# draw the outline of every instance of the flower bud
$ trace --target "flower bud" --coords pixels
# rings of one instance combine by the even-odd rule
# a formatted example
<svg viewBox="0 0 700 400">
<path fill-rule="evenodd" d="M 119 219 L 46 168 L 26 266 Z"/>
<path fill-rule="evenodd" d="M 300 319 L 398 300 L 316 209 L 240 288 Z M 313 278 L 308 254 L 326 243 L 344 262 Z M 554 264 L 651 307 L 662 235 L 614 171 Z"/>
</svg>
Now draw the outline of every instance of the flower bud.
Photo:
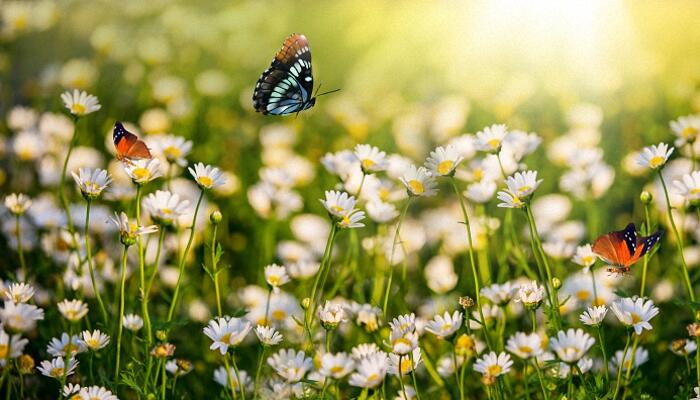
<svg viewBox="0 0 700 400">
<path fill-rule="evenodd" d="M 215 225 L 217 225 L 221 222 L 222 218 L 222 215 L 220 211 L 216 210 L 210 214 L 210 222 Z"/>
<path fill-rule="evenodd" d="M 310 307 L 311 303 L 311 299 L 307 297 L 301 301 L 301 305 L 304 310 L 308 309 Z"/>
<path fill-rule="evenodd" d="M 474 300 L 468 296 L 463 296 L 459 298 L 459 302 L 460 306 L 466 310 L 474 306 Z"/>
<path fill-rule="evenodd" d="M 30 374 L 34 372 L 35 365 L 35 361 L 34 360 L 30 355 L 24 354 L 18 358 L 19 370 L 21 374 Z"/>
<path fill-rule="evenodd" d="M 163 330 L 157 330 L 155 336 L 156 334 L 156 338 L 161 341 L 166 341 L 167 339 L 167 332 Z"/>
<path fill-rule="evenodd" d="M 562 285 L 561 280 L 555 277 L 556 278 L 552 278 L 552 285 L 554 289 L 558 290 L 561 286 Z"/>
<path fill-rule="evenodd" d="M 696 323 L 689 324 L 687 327 L 688 332 L 690 337 L 700 337 L 700 323 L 694 322 Z"/>
<path fill-rule="evenodd" d="M 642 191 L 642 193 L 640 195 L 640 200 L 643 204 L 647 205 L 651 203 L 653 199 L 653 197 L 651 193 L 647 191 Z"/>
</svg>

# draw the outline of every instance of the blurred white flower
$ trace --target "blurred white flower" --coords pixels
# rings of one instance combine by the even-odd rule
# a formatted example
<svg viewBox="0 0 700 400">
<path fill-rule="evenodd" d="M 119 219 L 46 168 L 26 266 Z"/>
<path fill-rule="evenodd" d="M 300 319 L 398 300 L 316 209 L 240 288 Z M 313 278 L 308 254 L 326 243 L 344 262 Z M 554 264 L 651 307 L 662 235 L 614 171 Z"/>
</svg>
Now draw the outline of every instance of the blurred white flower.
<svg viewBox="0 0 700 400">
<path fill-rule="evenodd" d="M 349 379 L 349 384 L 352 386 L 364 388 L 374 388 L 380 385 L 383 381 L 388 370 L 388 358 L 385 352 L 376 352 L 363 357 L 357 361 L 356 372 L 351 375 Z"/>
<path fill-rule="evenodd" d="M 393 220 L 400 214 L 393 204 L 389 203 L 382 202 L 381 200 L 377 200 L 368 202 L 366 206 L 368 216 L 374 221 L 381 224 L 385 224 Z"/>
<path fill-rule="evenodd" d="M 21 193 L 13 193 L 4 198 L 4 204 L 12 214 L 17 215 L 21 215 L 25 213 L 29 208 L 32 204 L 32 200 L 26 195 Z"/>
<path fill-rule="evenodd" d="M 73 170 L 71 173 L 80 191 L 84 198 L 91 200 L 95 199 L 101 195 L 101 194 L 111 182 L 111 178 L 105 169 L 99 169 L 92 170 L 88 168 L 80 168 L 77 175 Z"/>
<path fill-rule="evenodd" d="M 276 264 L 272 264 L 264 267 L 264 273 L 265 279 L 268 285 L 272 288 L 276 289 L 290 281 L 290 278 L 285 267 Z"/>
<path fill-rule="evenodd" d="M 144 198 L 143 203 L 145 209 L 150 215 L 153 221 L 161 225 L 169 226 L 176 222 L 179 218 L 188 213 L 190 204 L 189 200 L 183 199 L 177 194 L 166 191 L 159 190 L 150 194 Z"/>
<path fill-rule="evenodd" d="M 445 147 L 438 147 L 433 151 L 430 154 L 425 163 L 426 168 L 430 170 L 434 175 L 441 176 L 450 176 L 454 174 L 455 170 L 464 159 L 454 146 L 449 145 Z"/>
<path fill-rule="evenodd" d="M 283 338 L 282 334 L 279 333 L 276 328 L 262 325 L 257 325 L 254 330 L 257 337 L 260 342 L 263 346 L 271 346 L 276 345 L 282 342 Z"/>
<path fill-rule="evenodd" d="M 359 160 L 362 171 L 366 174 L 372 172 L 382 171 L 386 169 L 388 165 L 385 152 L 381 151 L 376 147 L 366 144 L 357 144 L 354 149 L 354 155 Z"/>
<path fill-rule="evenodd" d="M 595 343 L 595 339 L 581 329 L 570 329 L 565 332 L 563 331 L 559 331 L 556 337 L 550 337 L 550 348 L 556 353 L 560 360 L 567 363 L 573 363 L 581 359 L 590 348 Z"/>
<path fill-rule="evenodd" d="M 95 330 L 91 332 L 86 330 L 81 333 L 82 342 L 91 350 L 96 351 L 103 348 L 109 344 L 110 340 L 109 336 L 99 330 Z"/>
<path fill-rule="evenodd" d="M 354 371 L 355 364 L 351 357 L 349 357 L 347 353 L 341 352 L 336 354 L 326 353 L 321 356 L 321 361 L 319 371 L 323 376 L 335 379 L 341 379 L 352 372 Z"/>
<path fill-rule="evenodd" d="M 665 165 L 665 164 L 675 149 L 664 143 L 659 143 L 661 144 L 645 147 L 637 157 L 636 161 L 638 165 L 653 169 L 657 169 Z"/>
<path fill-rule="evenodd" d="M 64 362 L 64 357 L 58 357 L 51 360 L 52 361 L 45 360 L 41 362 L 37 369 L 45 376 L 57 379 L 61 379 L 68 376 L 72 375 L 75 371 L 78 365 L 78 361 L 74 358 L 71 357 L 68 361 L 68 366 Z"/>
<path fill-rule="evenodd" d="M 123 322 L 123 326 L 127 329 L 134 332 L 140 330 L 143 326 L 143 320 L 140 316 L 133 314 L 124 315 Z"/>
<path fill-rule="evenodd" d="M 222 171 L 218 168 L 210 165 L 205 165 L 202 163 L 197 163 L 193 167 L 187 168 L 201 189 L 210 189 L 224 184 L 225 183 Z"/>
<path fill-rule="evenodd" d="M 618 319 L 622 324 L 633 328 L 636 334 L 640 336 L 644 329 L 651 330 L 653 326 L 648 322 L 659 313 L 659 310 L 654 304 L 653 300 L 642 298 L 623 298 L 612 303 L 611 309 Z"/>
<path fill-rule="evenodd" d="M 494 182 L 489 180 L 482 180 L 478 182 L 469 185 L 464 193 L 464 196 L 473 202 L 478 203 L 486 203 L 490 201 L 493 197 L 495 193 L 498 185 Z"/>
<path fill-rule="evenodd" d="M 85 92 L 75 89 L 72 91 L 67 91 L 61 94 L 61 98 L 65 106 L 71 114 L 78 116 L 83 116 L 92 113 L 101 109 L 98 98 Z"/>
<path fill-rule="evenodd" d="M 88 305 L 79 299 L 69 300 L 65 299 L 57 304 L 59 310 L 63 317 L 72 322 L 78 321 L 86 315 L 88 311 Z"/>
<path fill-rule="evenodd" d="M 157 135 L 151 142 L 156 153 L 161 155 L 168 163 L 175 164 L 183 167 L 187 165 L 186 157 L 190 152 L 193 146 L 192 142 L 180 136 L 170 135 Z"/>
<path fill-rule="evenodd" d="M 700 201 L 700 171 L 693 171 L 692 173 L 683 175 L 680 180 L 674 180 L 673 183 L 676 189 L 677 193 L 685 198 L 690 204 L 694 204 Z"/>
<path fill-rule="evenodd" d="M 623 351 L 621 350 L 616 351 L 614 355 L 610 361 L 610 369 L 616 370 L 622 363 L 622 371 L 626 371 L 631 368 L 636 368 L 648 361 L 649 355 L 647 350 L 640 346 L 641 347 L 637 347 L 635 352 L 629 351 L 624 356 L 624 362 L 623 359 Z M 632 366 L 632 361 L 635 363 Z"/>
<path fill-rule="evenodd" d="M 670 122 L 671 131 L 678 137 L 674 144 L 679 147 L 689 143 L 695 142 L 700 131 L 700 116 L 696 115 L 690 115 L 684 116 Z"/>
<path fill-rule="evenodd" d="M 161 165 L 160 161 L 155 158 L 151 159 L 140 159 L 132 160 L 127 163 L 124 163 L 124 170 L 134 183 L 139 184 L 147 183 L 161 176 L 162 176 Z"/>
<path fill-rule="evenodd" d="M 545 350 L 542 347 L 542 338 L 535 332 L 528 334 L 521 332 L 517 332 L 509 338 L 506 345 L 506 350 L 522 359 L 527 359 L 538 356 Z"/>
<path fill-rule="evenodd" d="M 491 153 L 498 153 L 502 147 L 503 141 L 508 133 L 506 125 L 501 124 L 494 124 L 476 133 L 476 146 L 478 150 Z"/>
<path fill-rule="evenodd" d="M 452 314 L 446 312 L 442 315 L 435 315 L 433 319 L 426 324 L 425 330 L 435 335 L 442 340 L 450 337 L 461 327 L 463 320 L 463 314 L 457 310 Z"/>
<path fill-rule="evenodd" d="M 607 306 L 603 305 L 597 306 L 589 307 L 580 315 L 579 319 L 583 324 L 591 326 L 597 326 L 601 324 L 607 314 L 608 310 Z"/>
<path fill-rule="evenodd" d="M 282 349 L 267 359 L 267 364 L 281 377 L 289 382 L 297 382 L 302 380 L 305 376 L 307 372 L 311 370 L 313 366 L 313 362 L 311 358 L 306 356 L 303 351 L 296 351 L 292 349 Z"/>
<path fill-rule="evenodd" d="M 409 195 L 414 196 L 434 196 L 437 192 L 437 183 L 428 170 L 423 167 L 416 168 L 416 166 L 411 164 L 402 174 L 402 176 L 398 179 L 403 183 L 407 190 Z"/>
</svg>

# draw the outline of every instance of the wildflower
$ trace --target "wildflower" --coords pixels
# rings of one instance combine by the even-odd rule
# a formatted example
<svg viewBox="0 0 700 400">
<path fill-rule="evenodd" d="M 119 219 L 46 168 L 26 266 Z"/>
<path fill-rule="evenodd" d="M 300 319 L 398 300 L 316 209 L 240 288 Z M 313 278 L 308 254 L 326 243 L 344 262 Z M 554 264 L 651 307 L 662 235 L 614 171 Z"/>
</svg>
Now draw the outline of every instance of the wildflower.
<svg viewBox="0 0 700 400">
<path fill-rule="evenodd" d="M 254 331 L 258 339 L 263 346 L 271 346 L 276 345 L 282 342 L 283 338 L 282 334 L 279 333 L 276 328 L 263 325 L 257 325 Z"/>
<path fill-rule="evenodd" d="M 345 192 L 333 191 L 325 191 L 325 200 L 320 200 L 332 218 L 339 220 L 345 217 L 355 210 L 356 199 Z"/>
<path fill-rule="evenodd" d="M 108 345 L 110 340 L 109 336 L 99 330 L 95 330 L 91 332 L 86 330 L 82 332 L 82 342 L 91 350 L 96 351 L 103 348 Z"/>
<path fill-rule="evenodd" d="M 384 224 L 388 223 L 396 218 L 399 214 L 398 210 L 392 204 L 383 202 L 379 200 L 368 202 L 366 206 L 367 213 L 371 219 L 377 223 Z"/>
<path fill-rule="evenodd" d="M 45 376 L 54 378 L 59 379 L 72 375 L 78 365 L 78 361 L 74 358 L 69 358 L 67 368 L 62 357 L 56 357 L 50 361 L 46 360 L 41 362 L 37 369 Z"/>
<path fill-rule="evenodd" d="M 479 352 L 483 349 L 483 344 L 477 341 L 474 336 L 466 334 L 462 334 L 454 341 L 454 350 L 457 356 L 464 357 L 470 357 Z"/>
<path fill-rule="evenodd" d="M 590 244 L 587 244 L 583 246 L 578 246 L 572 260 L 574 263 L 583 267 L 584 267 L 584 272 L 588 272 L 588 269 L 596 262 L 597 256 L 593 252 Z"/>
<path fill-rule="evenodd" d="M 98 198 L 104 190 L 111 182 L 111 178 L 106 170 L 99 169 L 92 170 L 88 168 L 79 168 L 78 173 L 72 172 L 71 173 L 83 197 L 88 200 L 92 200 Z"/>
<path fill-rule="evenodd" d="M 72 322 L 78 321 L 86 315 L 88 311 L 88 305 L 82 301 L 78 299 L 72 300 L 64 300 L 57 304 L 59 310 L 63 317 Z"/>
<path fill-rule="evenodd" d="M 538 308 L 542 301 L 544 297 L 545 291 L 544 287 L 540 285 L 534 280 L 530 283 L 521 284 L 514 298 L 516 302 L 522 302 L 525 307 L 529 309 L 534 309 Z"/>
<path fill-rule="evenodd" d="M 120 239 L 122 244 L 126 246 L 133 245 L 136 241 L 137 237 L 159 231 L 158 227 L 154 225 L 140 227 L 135 223 L 131 223 L 124 211 L 119 214 L 115 213 L 115 217 L 110 219 L 120 232 Z"/>
<path fill-rule="evenodd" d="M 347 353 L 341 352 L 336 354 L 326 353 L 321 356 L 321 365 L 319 369 L 320 374 L 326 377 L 330 377 L 336 379 L 340 379 L 351 373 L 354 369 L 355 363 Z"/>
<path fill-rule="evenodd" d="M 11 213 L 17 216 L 24 214 L 31 205 L 32 203 L 31 199 L 27 196 L 23 194 L 12 193 L 5 198 L 4 203 Z"/>
<path fill-rule="evenodd" d="M 614 355 L 610 361 L 610 369 L 617 369 L 622 363 L 622 371 L 626 371 L 631 368 L 636 368 L 648 361 L 648 351 L 641 346 L 636 349 L 634 354 L 629 350 L 625 356 L 623 362 L 623 351 L 621 350 L 616 351 Z M 632 366 L 632 360 L 634 360 L 634 364 Z"/>
<path fill-rule="evenodd" d="M 518 289 L 518 287 L 513 285 L 511 282 L 507 282 L 503 284 L 493 284 L 487 287 L 481 288 L 481 295 L 497 305 L 502 306 L 508 303 L 512 298 Z"/>
<path fill-rule="evenodd" d="M 22 355 L 25 347 L 29 342 L 27 338 L 22 338 L 20 334 L 15 334 L 10 337 L 4 330 L 2 326 L 0 326 L 0 367 L 4 367 L 8 359 L 14 359 Z"/>
<path fill-rule="evenodd" d="M 360 222 L 364 219 L 365 215 L 363 211 L 357 210 L 353 210 L 352 212 L 344 217 L 337 223 L 340 228 L 359 228 L 364 227 L 364 224 Z"/>
<path fill-rule="evenodd" d="M 415 330 L 404 330 L 398 327 L 396 327 L 391 329 L 389 340 L 390 340 L 391 350 L 394 354 L 405 355 L 409 353 L 418 347 L 418 335 Z"/>
<path fill-rule="evenodd" d="M 60 338 L 61 339 L 53 337 L 47 346 L 47 353 L 55 357 L 66 357 L 68 354 L 72 357 L 83 352 L 87 351 L 87 347 L 77 334 L 69 337 L 68 333 L 64 332 Z"/>
<path fill-rule="evenodd" d="M 232 383 L 233 385 L 233 389 L 237 392 L 241 392 L 241 385 L 248 391 L 249 391 L 252 384 L 252 381 L 250 377 L 247 372 L 243 370 L 239 370 L 237 375 L 233 369 L 234 368 L 229 368 L 228 374 L 225 367 L 218 367 L 214 372 L 214 380 L 222 386 L 228 389 Z M 240 377 L 240 381 L 242 381 L 242 385 L 239 382 L 238 377 Z"/>
<path fill-rule="evenodd" d="M 62 392 L 63 396 L 70 399 L 72 394 L 78 393 L 82 387 L 78 384 L 68 383 L 62 388 Z"/>
<path fill-rule="evenodd" d="M 245 337 L 252 328 L 251 323 L 240 318 L 233 318 L 227 317 L 220 317 L 210 321 L 207 327 L 204 328 L 204 332 L 213 342 L 209 349 L 214 350 L 219 350 L 222 355 L 227 353 L 229 346 L 237 346 Z"/>
<path fill-rule="evenodd" d="M 388 355 L 388 365 L 387 372 L 395 376 L 405 375 L 415 370 L 422 360 L 420 348 L 417 347 L 412 350 L 411 356 L 405 355 L 401 355 L 392 353 Z"/>
<path fill-rule="evenodd" d="M 385 152 L 380 150 L 376 147 L 366 144 L 359 144 L 355 146 L 353 154 L 359 160 L 361 169 L 365 174 L 373 172 L 383 171 L 387 168 L 388 164 Z"/>
<path fill-rule="evenodd" d="M 483 180 L 469 185 L 464 193 L 464 196 L 473 202 L 478 203 L 486 203 L 490 201 L 493 197 L 496 191 L 497 187 L 496 183 L 492 181 L 488 180 Z"/>
<path fill-rule="evenodd" d="M 202 190 L 211 189 L 225 184 L 225 178 L 222 171 L 218 168 L 210 165 L 205 165 L 202 163 L 196 163 L 193 168 L 189 167 L 188 169 L 190 173 Z"/>
<path fill-rule="evenodd" d="M 395 318 L 389 323 L 391 330 L 403 333 L 408 332 L 412 332 L 416 330 L 416 317 L 414 313 L 409 314 L 401 315 Z"/>
<path fill-rule="evenodd" d="M 498 125 L 494 124 L 476 133 L 476 148 L 481 151 L 492 153 L 498 153 L 502 146 L 504 139 L 508 133 L 506 126 L 502 124 Z"/>
<path fill-rule="evenodd" d="M 509 192 L 505 191 L 499 191 L 497 194 L 497 198 L 502 202 L 496 206 L 503 208 L 524 208 L 525 204 L 519 197 Z"/>
<path fill-rule="evenodd" d="M 162 343 L 158 345 L 151 349 L 150 354 L 157 358 L 166 358 L 171 357 L 174 353 L 176 346 L 170 343 Z"/>
<path fill-rule="evenodd" d="M 409 165 L 406 170 L 404 170 L 401 177 L 399 178 L 406 188 L 409 196 L 419 196 L 426 197 L 435 195 L 437 191 L 436 187 L 437 183 L 428 170 L 423 167 L 416 168 L 414 165 Z"/>
<path fill-rule="evenodd" d="M 8 301 L 18 303 L 26 303 L 34 296 L 35 290 L 31 285 L 21 282 L 23 283 L 13 283 L 9 286 L 5 292 L 5 297 Z"/>
<path fill-rule="evenodd" d="M 502 352 L 498 354 L 494 352 L 491 352 L 476 360 L 474 366 L 474 370 L 481 373 L 486 378 L 485 382 L 495 382 L 494 379 L 509 372 L 513 362 L 509 354 Z"/>
<path fill-rule="evenodd" d="M 579 318 L 582 323 L 586 325 L 593 326 L 599 326 L 603 321 L 609 309 L 604 305 L 598 306 L 588 307 L 587 310 L 582 313 Z"/>
<path fill-rule="evenodd" d="M 379 327 L 381 322 L 380 319 L 381 309 L 377 307 L 374 307 L 368 304 L 357 305 L 357 307 L 353 310 L 356 317 L 356 323 L 370 333 L 376 331 Z"/>
<path fill-rule="evenodd" d="M 87 115 L 101 109 L 98 98 L 85 92 L 75 89 L 71 92 L 67 91 L 61 94 L 61 98 L 66 108 L 72 114 L 78 117 Z"/>
<path fill-rule="evenodd" d="M 695 341 L 687 339 L 676 339 L 678 340 L 673 340 L 669 346 L 669 349 L 675 354 L 681 356 L 685 356 L 689 355 L 693 353 L 697 350 L 697 345 Z"/>
<path fill-rule="evenodd" d="M 188 155 L 192 148 L 193 143 L 180 136 L 170 135 L 158 135 L 157 138 L 153 142 L 154 149 L 166 159 L 168 163 L 175 164 L 183 167 L 187 165 L 187 162 L 185 158 Z"/>
<path fill-rule="evenodd" d="M 690 115 L 686 116 L 682 116 L 675 120 L 670 122 L 671 129 L 678 138 L 675 143 L 676 146 L 682 146 L 688 143 L 694 143 L 700 131 L 700 117 L 695 115 Z"/>
<path fill-rule="evenodd" d="M 453 145 L 449 145 L 445 147 L 438 147 L 433 151 L 430 154 L 426 161 L 425 165 L 434 175 L 443 176 L 453 176 L 456 169 L 464 159 Z"/>
<path fill-rule="evenodd" d="M 5 328 L 14 333 L 25 332 L 35 329 L 36 321 L 44 319 L 44 313 L 42 309 L 37 307 L 37 306 L 24 303 L 15 303 L 11 301 L 4 301 L 4 309 L 0 309 L 0 318 Z"/>
<path fill-rule="evenodd" d="M 467 296 L 462 296 L 460 297 L 459 298 L 459 303 L 465 310 L 474 306 L 475 302 L 474 301 L 471 297 Z"/>
<path fill-rule="evenodd" d="M 690 324 L 686 327 L 690 337 L 700 337 L 700 324 L 696 322 Z"/>
<path fill-rule="evenodd" d="M 579 371 L 582 374 L 588 372 L 593 366 L 593 361 L 591 358 L 583 356 L 576 364 L 576 368 L 573 368 L 573 375 L 579 375 Z M 561 362 L 553 368 L 554 375 L 561 379 L 567 379 L 572 371 L 571 365 Z"/>
<path fill-rule="evenodd" d="M 338 325 L 342 322 L 346 321 L 347 318 L 345 309 L 339 304 L 333 304 L 327 300 L 324 305 L 318 309 L 318 316 L 321 323 L 325 330 L 331 330 L 336 329 Z"/>
<path fill-rule="evenodd" d="M 302 380 L 306 374 L 313 366 L 313 362 L 311 358 L 307 357 L 303 351 L 296 351 L 292 349 L 282 349 L 267 359 L 267 362 L 277 374 L 288 382 L 297 382 Z"/>
<path fill-rule="evenodd" d="M 695 397 L 694 397 L 689 400 L 700 400 L 700 387 L 694 387 L 693 389 Z"/>
<path fill-rule="evenodd" d="M 103 387 L 97 386 L 91 386 L 89 387 L 82 387 L 77 395 L 79 399 L 100 400 L 119 400 L 117 396 L 115 395 L 109 390 Z"/>
<path fill-rule="evenodd" d="M 700 201 L 700 171 L 693 171 L 692 173 L 683 175 L 681 180 L 675 180 L 673 183 L 676 189 L 678 194 L 682 196 L 688 202 L 693 205 L 697 205 Z"/>
<path fill-rule="evenodd" d="M 664 143 L 660 143 L 660 144 L 647 147 L 646 146 L 638 156 L 636 160 L 637 164 L 643 167 L 647 167 L 653 169 L 661 168 L 667 161 L 675 149 Z"/>
<path fill-rule="evenodd" d="M 504 318 L 504 314 L 502 309 L 498 305 L 482 304 L 482 310 L 483 316 L 485 321 L 481 321 L 481 316 L 478 310 L 472 311 L 472 318 L 469 322 L 470 328 L 474 330 L 482 329 L 484 325 L 490 326 L 497 320 Z"/>
<path fill-rule="evenodd" d="M 432 333 L 443 340 L 450 337 L 461 327 L 463 320 L 463 314 L 456 310 L 451 316 L 449 312 L 445 312 L 444 315 L 436 315 L 433 320 L 429 321 L 425 326 L 425 330 Z"/>
<path fill-rule="evenodd" d="M 595 339 L 581 329 L 570 329 L 565 332 L 563 331 L 559 331 L 556 337 L 550 337 L 550 346 L 552 349 L 563 362 L 570 363 L 574 363 L 581 359 L 590 348 L 595 343 Z"/>
<path fill-rule="evenodd" d="M 163 175 L 162 174 L 160 161 L 156 158 L 150 159 L 136 159 L 123 164 L 125 171 L 135 184 L 140 185 L 147 183 Z"/>
<path fill-rule="evenodd" d="M 379 348 L 375 343 L 362 343 L 352 348 L 351 353 L 354 360 L 358 361 L 362 359 L 370 356 L 373 354 L 383 352 Z"/>
<path fill-rule="evenodd" d="M 509 192 L 522 199 L 527 198 L 536 190 L 541 183 L 543 179 L 537 180 L 537 171 L 527 171 L 523 172 L 517 172 L 513 175 L 508 177 L 505 182 L 508 188 Z"/>
<path fill-rule="evenodd" d="M 360 359 L 356 367 L 356 372 L 351 375 L 348 383 L 352 386 L 364 388 L 374 388 L 380 385 L 386 376 L 388 365 L 388 356 L 383 352 L 376 352 Z"/>
<path fill-rule="evenodd" d="M 543 353 L 542 344 L 542 340 L 538 334 L 536 333 L 527 334 L 522 332 L 517 332 L 508 339 L 506 346 L 506 350 L 522 359 L 527 359 L 538 356 Z"/>
<path fill-rule="evenodd" d="M 163 226 L 172 226 L 179 218 L 188 213 L 190 202 L 185 199 L 181 199 L 180 195 L 167 191 L 158 190 L 148 195 L 143 201 L 144 208 L 148 211 L 153 221 Z"/>
<path fill-rule="evenodd" d="M 123 316 L 123 326 L 127 329 L 134 332 L 140 330 L 143 326 L 143 320 L 140 316 L 133 314 L 128 314 Z"/>
<path fill-rule="evenodd" d="M 652 325 L 648 322 L 659 313 L 659 309 L 655 307 L 653 301 L 642 298 L 623 298 L 612 303 L 611 308 L 613 312 L 622 324 L 633 328 L 636 334 L 640 336 L 644 329 L 652 330 Z"/>
<path fill-rule="evenodd" d="M 265 267 L 264 270 L 265 279 L 268 285 L 276 290 L 281 286 L 289 282 L 290 278 L 285 267 L 276 264 L 272 264 Z"/>
<path fill-rule="evenodd" d="M 165 365 L 165 369 L 172 375 L 178 377 L 183 376 L 187 374 L 193 370 L 194 366 L 190 361 L 183 359 L 172 359 L 167 361 Z"/>
</svg>

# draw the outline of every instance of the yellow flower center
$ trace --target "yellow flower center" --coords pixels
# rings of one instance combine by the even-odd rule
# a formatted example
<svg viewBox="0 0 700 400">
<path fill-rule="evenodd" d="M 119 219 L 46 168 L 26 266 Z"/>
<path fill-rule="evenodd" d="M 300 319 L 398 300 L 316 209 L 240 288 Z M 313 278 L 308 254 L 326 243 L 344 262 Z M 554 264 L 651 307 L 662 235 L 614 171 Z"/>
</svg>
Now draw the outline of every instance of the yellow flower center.
<svg viewBox="0 0 700 400">
<path fill-rule="evenodd" d="M 163 208 L 162 210 L 161 208 L 161 213 L 168 215 L 172 214 L 173 211 L 171 209 L 167 208 Z"/>
<path fill-rule="evenodd" d="M 586 300 L 590 297 L 590 293 L 588 290 L 582 289 L 584 290 L 579 290 L 576 294 L 577 299 L 578 299 L 582 301 Z"/>
<path fill-rule="evenodd" d="M 367 382 L 370 386 L 374 383 L 378 381 L 380 377 L 378 374 L 374 373 L 372 374 L 370 374 L 367 378 Z"/>
<path fill-rule="evenodd" d="M 492 376 L 497 376 L 501 373 L 502 369 L 500 365 L 496 364 L 494 365 L 492 365 L 487 368 L 487 375 Z"/>
<path fill-rule="evenodd" d="M 30 160 L 33 158 L 34 153 L 30 148 L 26 147 L 20 149 L 17 153 L 17 154 L 21 160 L 25 161 Z"/>
<path fill-rule="evenodd" d="M 64 368 L 57 367 L 50 369 L 50 375 L 54 377 L 59 377 L 63 376 L 64 372 Z"/>
<path fill-rule="evenodd" d="M 281 310 L 275 310 L 271 312 L 271 315 L 274 319 L 279 321 L 284 319 L 285 317 L 286 319 L 287 314 L 285 311 Z"/>
<path fill-rule="evenodd" d="M 585 264 L 592 264 L 594 261 L 594 257 L 589 255 L 582 257 L 582 262 Z"/>
<path fill-rule="evenodd" d="M 496 150 L 501 144 L 501 140 L 496 138 L 494 138 L 490 140 L 486 143 L 494 150 Z"/>
<path fill-rule="evenodd" d="M 638 323 L 642 320 L 638 313 L 631 313 L 631 319 L 633 324 L 637 324 Z"/>
<path fill-rule="evenodd" d="M 348 216 L 344 216 L 342 219 L 342 225 L 345 226 L 349 226 L 351 222 Z"/>
<path fill-rule="evenodd" d="M 180 149 L 174 146 L 167 146 L 163 151 L 164 155 L 169 159 L 176 159 L 180 157 L 181 153 Z"/>
<path fill-rule="evenodd" d="M 64 353 L 68 354 L 77 352 L 78 349 L 77 346 L 72 343 L 68 343 L 62 349 Z"/>
<path fill-rule="evenodd" d="M 452 324 L 450 323 L 446 323 L 441 327 L 441 331 L 444 332 L 446 332 L 452 329 Z"/>
<path fill-rule="evenodd" d="M 272 286 L 277 286 L 280 284 L 281 278 L 280 276 L 276 275 L 270 275 L 268 278 L 268 283 Z"/>
<path fill-rule="evenodd" d="M 412 193 L 416 194 L 417 195 L 423 194 L 425 190 L 422 182 L 416 179 L 408 181 L 408 186 Z"/>
<path fill-rule="evenodd" d="M 695 195 L 700 194 L 700 188 L 694 188 L 689 191 L 690 194 Z"/>
<path fill-rule="evenodd" d="M 373 160 L 369 159 L 363 159 L 361 162 L 363 168 L 366 169 L 370 169 L 376 164 Z"/>
<path fill-rule="evenodd" d="M 7 358 L 9 348 L 8 347 L 6 344 L 0 344 L 0 359 L 3 359 Z"/>
<path fill-rule="evenodd" d="M 411 342 L 407 339 L 403 337 L 401 337 L 394 340 L 393 345 L 394 346 L 403 345 L 411 347 Z"/>
<path fill-rule="evenodd" d="M 682 137 L 687 139 L 695 137 L 698 133 L 698 129 L 694 128 L 696 127 L 689 126 L 684 129 L 681 133 Z"/>
<path fill-rule="evenodd" d="M 379 188 L 378 194 L 381 200 L 384 201 L 388 200 L 390 193 L 390 191 L 386 188 L 381 188 L 380 190 Z"/>
<path fill-rule="evenodd" d="M 141 167 L 137 168 L 135 168 L 132 172 L 132 174 L 136 180 L 142 180 L 147 179 L 150 175 L 150 173 L 148 169 Z"/>
<path fill-rule="evenodd" d="M 530 347 L 526 345 L 523 345 L 518 348 L 520 352 L 527 354 L 532 353 L 533 349 Z"/>
<path fill-rule="evenodd" d="M 649 166 L 652 168 L 657 168 L 661 166 L 665 163 L 665 158 L 661 156 L 653 156 L 649 161 Z"/>
<path fill-rule="evenodd" d="M 97 348 L 99 345 L 99 340 L 94 338 L 91 338 L 86 341 L 87 346 L 91 348 Z"/>
<path fill-rule="evenodd" d="M 330 207 L 332 211 L 333 211 L 340 214 L 341 213 L 343 213 L 345 209 L 344 208 L 344 207 L 338 205 L 334 205 Z"/>
<path fill-rule="evenodd" d="M 79 115 L 83 115 L 86 111 L 87 109 L 85 106 L 85 105 L 78 103 L 73 103 L 71 106 L 71 113 Z"/>
<path fill-rule="evenodd" d="M 330 369 L 331 373 L 336 374 L 340 373 L 340 372 L 344 371 L 344 369 L 343 367 L 339 365 L 335 365 Z"/>
<path fill-rule="evenodd" d="M 208 176 L 200 176 L 198 179 L 198 183 L 202 186 L 206 187 L 210 187 L 213 183 L 213 180 Z"/>
<path fill-rule="evenodd" d="M 524 185 L 520 187 L 519 186 L 518 191 L 520 193 L 525 193 L 531 190 L 531 186 L 528 185 Z"/>
<path fill-rule="evenodd" d="M 454 162 L 450 160 L 446 160 L 439 163 L 437 167 L 437 172 L 441 175 L 445 175 L 449 174 L 452 170 L 454 163 Z"/>
<path fill-rule="evenodd" d="M 400 373 L 403 374 L 410 372 L 412 368 L 412 363 L 410 359 L 411 358 L 406 358 L 402 360 L 400 364 Z"/>
</svg>

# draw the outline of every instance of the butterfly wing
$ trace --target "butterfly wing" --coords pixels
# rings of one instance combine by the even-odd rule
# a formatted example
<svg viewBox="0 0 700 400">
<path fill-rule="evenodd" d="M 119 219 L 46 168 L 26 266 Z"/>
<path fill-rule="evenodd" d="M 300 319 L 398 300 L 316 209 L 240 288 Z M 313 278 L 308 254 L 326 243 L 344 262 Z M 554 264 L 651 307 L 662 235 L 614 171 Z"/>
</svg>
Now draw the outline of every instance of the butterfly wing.
<svg viewBox="0 0 700 400">
<path fill-rule="evenodd" d="M 643 256 L 657 244 L 661 237 L 664 231 L 658 230 L 651 235 L 644 237 L 639 237 L 637 240 L 637 252 L 638 254 L 637 259 Z"/>
<path fill-rule="evenodd" d="M 116 122 L 113 132 L 113 140 L 117 154 L 117 159 L 121 160 L 126 158 L 129 159 L 152 158 L 152 156 L 148 148 L 142 140 L 139 140 L 137 136 L 126 130 L 121 122 Z"/>
<path fill-rule="evenodd" d="M 610 232 L 599 237 L 594 243 L 592 247 L 593 252 L 600 256 L 606 263 L 616 266 L 623 267 L 627 267 L 633 263 L 637 247 L 637 236 L 634 224 L 630 223 L 626 228 L 620 231 L 616 231 Z"/>
<path fill-rule="evenodd" d="M 264 114 L 283 115 L 294 113 L 312 107 L 314 103 L 312 96 L 313 86 L 311 55 L 306 36 L 299 34 L 292 34 L 285 41 L 282 48 L 276 55 L 269 68 L 264 71 L 256 84 L 253 100 L 255 110 Z"/>
<path fill-rule="evenodd" d="M 613 232 L 602 235 L 596 239 L 592 246 L 592 251 L 607 263 L 613 265 L 620 265 L 621 263 L 618 255 L 619 243 L 614 236 L 614 232 Z"/>
</svg>

